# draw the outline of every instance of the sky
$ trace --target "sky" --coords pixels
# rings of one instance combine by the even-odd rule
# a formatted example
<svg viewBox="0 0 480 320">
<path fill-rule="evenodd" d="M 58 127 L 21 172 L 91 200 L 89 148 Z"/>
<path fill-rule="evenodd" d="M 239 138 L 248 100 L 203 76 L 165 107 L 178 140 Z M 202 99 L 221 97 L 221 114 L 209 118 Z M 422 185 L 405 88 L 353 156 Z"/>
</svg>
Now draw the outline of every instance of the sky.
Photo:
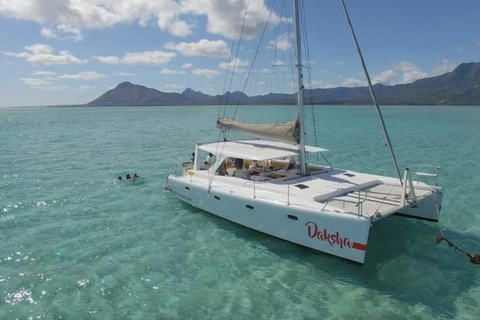
<svg viewBox="0 0 480 320">
<path fill-rule="evenodd" d="M 288 0 L 0 0 L 0 107 L 43 105 L 81 104 L 89 102 L 125 80 L 166 92 L 181 92 L 187 88 L 213 95 L 239 90 L 251 95 L 279 92 L 288 93 L 294 92 L 292 3 Z M 451 71 L 460 63 L 480 61 L 480 0 L 401 0 L 345 0 L 371 75 L 374 82 L 389 85 L 405 83 Z M 340 0 L 302 0 L 301 4 L 304 29 L 302 38 L 306 86 L 316 88 L 364 86 L 365 78 L 342 9 Z"/>
</svg>

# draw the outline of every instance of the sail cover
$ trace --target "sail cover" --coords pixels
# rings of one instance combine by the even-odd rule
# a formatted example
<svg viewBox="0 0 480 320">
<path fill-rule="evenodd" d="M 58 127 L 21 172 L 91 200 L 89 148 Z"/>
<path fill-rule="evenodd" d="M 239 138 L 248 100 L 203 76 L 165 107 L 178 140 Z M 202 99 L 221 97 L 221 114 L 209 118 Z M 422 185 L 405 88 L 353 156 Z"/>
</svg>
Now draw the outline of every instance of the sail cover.
<svg viewBox="0 0 480 320">
<path fill-rule="evenodd" d="M 298 119 L 282 123 L 268 124 L 250 124 L 242 122 L 229 118 L 219 118 L 216 125 L 220 128 L 225 128 L 244 133 L 250 134 L 255 136 L 291 144 L 298 144 L 300 140 L 299 127 Z"/>
</svg>

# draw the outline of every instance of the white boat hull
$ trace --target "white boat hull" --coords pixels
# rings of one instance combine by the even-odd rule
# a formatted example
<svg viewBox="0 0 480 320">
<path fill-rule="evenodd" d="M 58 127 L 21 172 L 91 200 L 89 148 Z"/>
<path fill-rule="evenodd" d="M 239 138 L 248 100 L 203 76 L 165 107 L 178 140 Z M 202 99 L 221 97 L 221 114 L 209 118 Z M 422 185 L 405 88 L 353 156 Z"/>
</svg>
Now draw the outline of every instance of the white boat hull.
<svg viewBox="0 0 480 320">
<path fill-rule="evenodd" d="M 220 190 L 212 190 L 208 192 L 208 187 L 195 183 L 191 183 L 180 177 L 169 176 L 166 188 L 181 200 L 210 213 L 252 229 L 259 231 L 284 240 L 360 263 L 364 262 L 371 223 L 369 219 L 361 216 L 340 214 L 333 212 L 321 212 L 293 205 L 240 195 Z"/>
<path fill-rule="evenodd" d="M 287 183 L 292 186 L 301 182 L 311 186 L 305 191 L 290 187 L 290 194 L 285 193 L 286 185 L 281 183 L 259 183 L 255 186 L 254 182 L 230 177 L 216 177 L 216 183 L 209 191 L 206 171 L 188 172 L 183 176 L 169 175 L 165 188 L 181 200 L 210 213 L 244 226 L 290 242 L 360 263 L 364 263 L 370 228 L 374 222 L 395 214 L 431 221 L 438 221 L 444 190 L 440 187 L 433 187 L 415 182 L 416 192 L 422 194 L 417 201 L 398 206 L 401 187 L 379 186 L 380 190 L 376 193 L 374 187 L 368 195 L 368 200 L 359 207 L 355 203 L 338 201 L 318 202 L 313 201 L 313 196 L 316 192 L 315 186 L 327 185 L 341 177 L 346 177 L 345 173 L 350 175 L 349 179 L 371 180 L 378 177 L 387 182 L 391 177 L 371 176 L 344 170 L 336 171 L 332 170 L 323 175 L 302 178 Z M 384 189 L 392 192 L 395 187 L 397 192 L 382 200 L 378 200 Z M 311 197 L 303 192 L 310 192 Z M 371 203 L 366 208 L 366 202 Z M 397 204 L 393 203 L 397 199 Z"/>
</svg>

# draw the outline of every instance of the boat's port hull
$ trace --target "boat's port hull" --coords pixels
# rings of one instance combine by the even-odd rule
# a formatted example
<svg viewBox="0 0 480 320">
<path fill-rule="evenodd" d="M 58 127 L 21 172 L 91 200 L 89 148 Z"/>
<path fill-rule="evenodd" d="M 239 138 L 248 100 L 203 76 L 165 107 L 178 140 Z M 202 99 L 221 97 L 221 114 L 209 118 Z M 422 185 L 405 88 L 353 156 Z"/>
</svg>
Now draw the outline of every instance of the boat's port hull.
<svg viewBox="0 0 480 320">
<path fill-rule="evenodd" d="M 417 204 L 411 207 L 405 208 L 399 211 L 396 215 L 423 220 L 434 222 L 438 222 L 439 221 L 443 198 L 443 189 L 439 187 L 432 191 L 431 195 L 423 197 Z"/>
<path fill-rule="evenodd" d="M 166 187 L 171 192 L 180 199 L 203 210 L 246 227 L 259 231 L 284 240 L 360 263 L 364 262 L 371 223 L 370 219 L 359 215 L 325 211 L 317 211 L 309 208 L 247 196 L 214 188 L 209 191 L 207 185 L 190 181 L 184 177 L 169 176 Z"/>
</svg>

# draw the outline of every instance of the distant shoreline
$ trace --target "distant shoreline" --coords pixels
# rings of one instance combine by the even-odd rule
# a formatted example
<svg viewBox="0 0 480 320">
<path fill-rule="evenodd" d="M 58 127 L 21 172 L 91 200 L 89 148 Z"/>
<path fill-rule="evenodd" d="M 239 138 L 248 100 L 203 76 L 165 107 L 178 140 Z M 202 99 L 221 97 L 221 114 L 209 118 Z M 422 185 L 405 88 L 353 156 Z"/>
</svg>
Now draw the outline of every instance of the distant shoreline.
<svg viewBox="0 0 480 320">
<path fill-rule="evenodd" d="M 213 107 L 217 107 L 220 105 L 210 104 L 205 104 L 201 105 L 193 104 L 191 105 L 129 105 L 107 106 L 99 106 L 77 105 L 52 105 L 30 106 L 22 106 L 0 107 L 0 109 L 7 109 L 30 108 L 82 108 L 91 109 L 114 108 L 138 108 L 147 107 L 152 108 L 169 107 L 206 107 L 210 106 Z M 430 104 L 382 104 L 379 106 L 411 106 L 426 107 L 430 106 L 435 107 L 461 107 L 465 106 L 480 107 L 480 103 L 476 104 L 436 104 L 438 105 Z M 373 104 L 358 103 L 338 104 L 333 103 L 327 104 L 328 103 L 323 104 L 313 104 L 315 106 L 373 106 Z M 286 105 L 291 106 L 295 106 L 295 104 L 287 104 L 246 104 L 240 105 L 240 107 L 247 106 L 284 106 Z M 305 104 L 307 106 L 312 104 Z M 229 106 L 235 106 L 234 104 Z"/>
</svg>

